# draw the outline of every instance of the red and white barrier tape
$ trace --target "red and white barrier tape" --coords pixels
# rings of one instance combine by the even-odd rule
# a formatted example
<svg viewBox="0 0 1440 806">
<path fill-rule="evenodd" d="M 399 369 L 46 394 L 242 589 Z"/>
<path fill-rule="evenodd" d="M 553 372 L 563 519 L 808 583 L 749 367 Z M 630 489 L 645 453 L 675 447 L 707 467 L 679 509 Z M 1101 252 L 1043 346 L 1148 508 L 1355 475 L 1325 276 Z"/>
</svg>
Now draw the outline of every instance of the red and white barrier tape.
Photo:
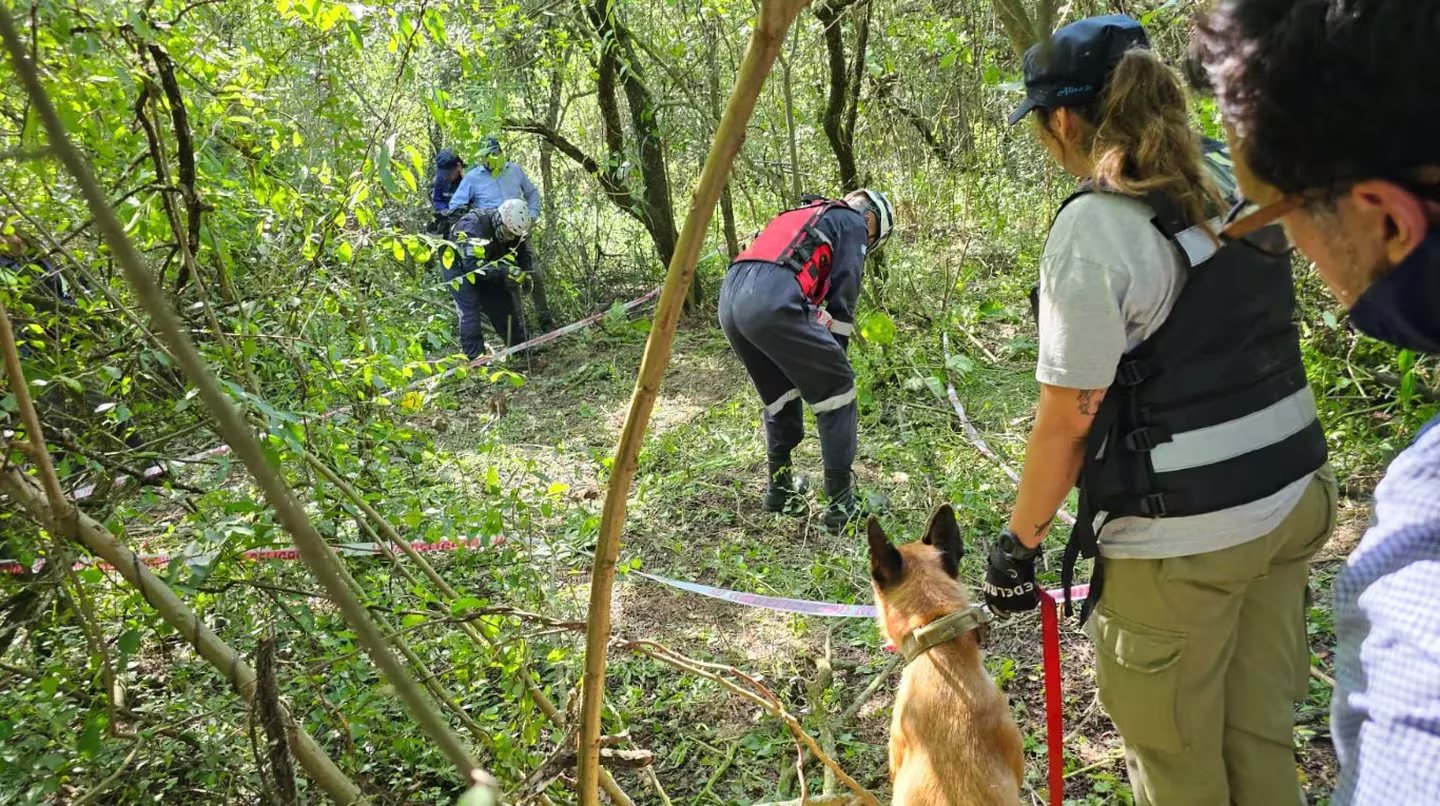
<svg viewBox="0 0 1440 806">
<path fill-rule="evenodd" d="M 595 324 L 610 313 L 608 309 L 500 351 L 477 358 L 462 367 L 456 367 L 431 377 L 420 379 L 399 389 L 388 392 L 380 396 L 388 399 L 421 388 L 430 389 L 464 369 L 478 368 L 508 356 L 546 344 Z M 227 454 L 232 450 L 228 444 L 222 444 L 177 460 L 182 463 L 192 463 Z M 662 289 L 658 286 L 649 292 L 622 305 L 622 310 L 627 313 L 655 299 Z M 73 495 L 75 502 L 86 500 L 94 494 L 97 485 L 87 485 L 76 490 Z M 327 421 L 341 414 L 349 412 L 353 406 L 347 405 L 320 414 L 318 420 Z M 160 465 L 153 465 L 143 471 L 143 478 L 150 479 L 165 473 L 166 468 Z"/>
<path fill-rule="evenodd" d="M 1041 608 L 1044 682 L 1047 737 L 1047 762 L 1051 806 L 1062 806 L 1064 778 L 1063 761 L 1063 702 L 1060 660 L 1059 611 L 1063 598 L 1063 590 L 1043 590 Z M 845 604 L 762 595 L 738 591 L 641 572 L 634 572 L 638 576 L 680 591 L 704 596 L 747 607 L 821 617 L 875 618 L 878 611 L 871 605 Z M 475 549 L 504 544 L 507 540 L 502 534 L 491 538 L 466 541 L 412 542 L 410 547 L 420 553 L 444 552 L 466 548 Z M 139 561 L 149 567 L 162 567 L 178 561 L 205 566 L 217 558 L 216 552 L 198 555 L 178 555 L 166 554 L 136 555 Z M 239 555 L 251 561 L 294 561 L 299 559 L 298 549 L 253 549 Z M 377 556 L 383 552 L 382 543 L 348 543 L 334 545 L 337 552 L 347 556 Z M 21 574 L 26 567 L 17 561 L 0 559 L 0 573 Z M 112 570 L 111 564 L 85 558 L 75 562 L 74 569 L 95 568 Z M 1088 585 L 1072 586 L 1072 596 L 1083 599 L 1088 594 Z M 30 568 L 37 573 L 44 565 L 43 559 Z"/>
<path fill-rule="evenodd" d="M 1063 702 L 1059 634 L 1059 610 L 1064 598 L 1064 589 L 1042 590 L 1042 660 L 1044 675 L 1049 796 L 1051 806 L 1063 806 L 1064 771 L 1063 754 Z M 748 607 L 822 617 L 875 618 L 877 611 L 873 606 L 785 598 L 735 591 L 636 571 L 637 576 L 680 590 Z M 466 367 L 477 368 L 507 356 L 553 341 L 602 320 L 607 310 L 470 363 Z M 947 395 L 971 444 L 1018 484 L 1019 477 L 991 448 L 969 419 L 952 384 L 947 382 Z M 459 542 L 411 543 L 418 553 L 484 547 L 485 540 Z M 298 550 L 292 549 L 254 549 L 241 554 L 251 560 L 298 560 Z M 215 554 L 185 557 L 164 554 L 139 557 L 146 565 L 163 566 L 178 559 L 203 564 L 213 561 Z M 351 556 L 379 555 L 382 550 L 379 543 L 337 544 L 336 550 Z M 461 370 L 455 368 L 430 378 L 423 379 L 383 395 L 387 398 L 425 385 L 428 389 Z M 196 461 L 230 452 L 227 444 L 191 456 L 182 461 Z M 627 312 L 658 297 L 659 287 L 621 307 Z M 0 573 L 20 574 L 25 567 L 16 561 L 0 560 Z M 1071 597 L 1083 599 L 1088 595 L 1089 585 L 1071 586 Z M 348 405 L 320 415 L 324 421 L 351 409 Z M 78 561 L 75 568 L 94 567 L 109 568 L 109 564 Z M 1063 511 L 1056 514 L 1067 524 L 1074 525 L 1074 517 Z M 92 486 L 77 492 L 76 501 L 86 497 L 94 490 Z M 147 469 L 147 477 L 163 472 L 159 467 Z M 491 546 L 505 541 L 500 535 L 489 542 Z M 948 335 L 943 337 L 948 354 Z"/>
<path fill-rule="evenodd" d="M 488 539 L 477 539 L 466 541 L 410 542 L 410 548 L 419 553 L 428 553 L 452 551 L 464 548 L 480 548 L 504 544 L 507 540 L 502 534 Z M 140 563 L 151 568 L 163 567 L 176 562 L 183 562 L 195 565 L 208 565 L 220 555 L 216 552 L 191 555 L 162 553 L 136 556 Z M 241 552 L 239 556 L 252 561 L 294 561 L 299 559 L 299 551 L 294 548 L 276 548 L 272 549 L 253 549 Z M 379 556 L 390 544 L 366 543 L 348 543 L 333 545 L 337 553 L 347 556 Z M 98 568 L 104 570 L 114 570 L 110 563 L 95 560 L 87 557 L 78 560 L 72 565 L 73 569 Z M 0 574 L 19 575 L 27 570 L 25 565 L 15 560 L 0 560 Z M 44 560 L 40 560 L 28 569 L 32 572 L 38 572 L 45 566 Z"/>
</svg>

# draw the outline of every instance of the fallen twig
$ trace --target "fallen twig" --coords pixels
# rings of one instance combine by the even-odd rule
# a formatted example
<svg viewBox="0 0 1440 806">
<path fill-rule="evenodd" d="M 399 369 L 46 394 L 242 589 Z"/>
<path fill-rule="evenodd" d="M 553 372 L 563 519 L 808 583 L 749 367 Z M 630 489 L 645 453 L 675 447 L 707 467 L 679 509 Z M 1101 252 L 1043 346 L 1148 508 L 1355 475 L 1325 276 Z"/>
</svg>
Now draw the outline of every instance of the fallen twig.
<svg viewBox="0 0 1440 806">
<path fill-rule="evenodd" d="M 784 707 L 776 695 L 752 677 L 735 667 L 701 661 L 681 655 L 656 642 L 645 640 L 617 641 L 617 648 L 639 653 L 716 683 L 735 694 L 757 705 L 783 722 L 798 744 L 803 744 L 813 756 L 822 762 L 866 806 L 880 806 L 874 795 L 856 781 L 806 733 L 798 721 Z M 725 678 L 722 674 L 730 675 L 739 679 L 750 687 L 745 687 Z"/>
<path fill-rule="evenodd" d="M 144 742 L 143 738 L 137 736 L 130 751 L 125 758 L 109 775 L 88 791 L 71 801 L 71 806 L 85 806 L 105 794 L 111 785 L 123 775 L 131 771 L 130 765 L 142 747 Z"/>
<path fill-rule="evenodd" d="M 1009 464 L 991 449 L 983 435 L 978 431 L 968 417 L 953 384 L 946 372 L 946 392 L 967 438 L 975 449 L 998 466 L 1000 470 L 1016 484 L 1020 484 L 1020 476 Z M 1072 527 L 1075 523 L 1075 518 L 1063 509 L 1055 514 L 1059 519 Z M 942 333 L 942 346 L 944 358 L 947 365 L 949 361 L 949 344 L 948 333 Z"/>
<path fill-rule="evenodd" d="M 754 806 L 848 806 L 863 802 L 850 793 L 831 795 L 823 795 L 813 798 L 800 798 L 783 801 L 776 801 L 754 804 Z"/>
<path fill-rule="evenodd" d="M 883 684 L 902 666 L 903 656 L 897 654 L 878 672 L 874 675 L 859 695 L 833 723 L 834 728 L 839 729 L 849 724 L 858 716 L 859 712 L 875 695 Z M 783 771 L 779 784 L 779 792 L 787 791 L 790 775 L 794 775 L 794 767 L 786 766 Z"/>
</svg>

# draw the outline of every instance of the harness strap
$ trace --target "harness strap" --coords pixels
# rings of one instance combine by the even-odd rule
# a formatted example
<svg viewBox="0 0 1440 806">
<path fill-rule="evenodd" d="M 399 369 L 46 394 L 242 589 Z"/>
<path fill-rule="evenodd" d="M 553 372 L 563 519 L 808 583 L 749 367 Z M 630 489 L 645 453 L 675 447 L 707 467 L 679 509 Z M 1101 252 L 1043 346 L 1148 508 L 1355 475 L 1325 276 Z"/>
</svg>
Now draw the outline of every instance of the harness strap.
<svg viewBox="0 0 1440 806">
<path fill-rule="evenodd" d="M 900 649 L 908 664 L 933 647 L 960 637 L 971 631 L 978 631 L 977 640 L 984 641 L 987 626 L 994 620 L 992 615 L 985 607 L 973 606 L 947 615 L 913 631 L 902 640 Z"/>
<path fill-rule="evenodd" d="M 1095 560 L 1089 583 L 1089 591 L 1081 606 L 1079 622 L 1082 626 L 1089 617 L 1100 598 L 1104 585 L 1103 566 L 1099 560 L 1098 537 L 1093 524 L 1099 513 L 1091 497 L 1082 487 L 1079 498 L 1076 520 L 1062 557 L 1061 580 L 1066 618 L 1073 615 L 1071 589 L 1074 584 L 1074 572 L 1079 559 L 1083 558 Z"/>
<path fill-rule="evenodd" d="M 1076 520 L 1062 558 L 1061 576 L 1066 617 L 1074 615 L 1070 591 L 1074 578 L 1075 566 L 1081 558 L 1098 559 L 1098 534 L 1094 523 L 1103 507 L 1108 509 L 1107 502 L 1096 498 L 1096 489 L 1110 488 L 1096 474 L 1113 472 L 1110 463 L 1100 462 L 1098 467 L 1093 466 L 1093 461 L 1105 451 L 1119 449 L 1113 441 L 1119 436 L 1114 433 L 1118 420 L 1122 397 L 1130 397 L 1119 388 L 1113 386 L 1096 415 L 1085 443 L 1085 462 L 1078 480 L 1079 498 Z M 1081 608 L 1080 620 L 1082 625 L 1098 601 L 1103 587 L 1103 569 L 1097 560 L 1092 571 L 1090 592 Z"/>
</svg>

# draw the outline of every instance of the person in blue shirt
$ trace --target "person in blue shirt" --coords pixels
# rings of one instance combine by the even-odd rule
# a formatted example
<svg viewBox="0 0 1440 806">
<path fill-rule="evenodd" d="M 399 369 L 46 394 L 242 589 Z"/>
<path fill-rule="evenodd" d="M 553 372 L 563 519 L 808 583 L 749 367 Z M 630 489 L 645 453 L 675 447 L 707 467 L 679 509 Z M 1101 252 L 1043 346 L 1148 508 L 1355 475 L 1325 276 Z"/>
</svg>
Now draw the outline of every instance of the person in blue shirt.
<svg viewBox="0 0 1440 806">
<path fill-rule="evenodd" d="M 479 164 L 465 175 L 449 200 L 448 209 L 454 212 L 465 208 L 486 209 L 498 209 L 503 202 L 509 199 L 523 199 L 528 207 L 532 222 L 539 220 L 541 212 L 541 194 L 520 166 L 507 160 L 497 138 L 490 136 L 485 138 L 479 153 Z M 547 332 L 555 328 L 546 293 L 543 274 L 537 266 L 532 245 L 527 239 L 518 246 L 515 257 L 521 269 L 529 277 L 532 295 L 541 329 Z"/>
<path fill-rule="evenodd" d="M 431 202 L 435 213 L 439 214 L 447 212 L 450 208 L 450 203 L 464 176 L 464 162 L 451 148 L 440 149 L 435 158 L 435 175 L 433 183 Z"/>
<path fill-rule="evenodd" d="M 1278 219 L 1342 304 L 1356 330 L 1414 353 L 1440 355 L 1440 103 L 1440 4 L 1433 0 L 1223 0 L 1200 24 L 1194 47 L 1227 122 L 1242 193 L 1259 208 L 1226 228 L 1234 236 Z M 1330 730 L 1342 771 L 1331 804 L 1440 804 L 1440 422 L 1432 418 L 1391 464 L 1375 492 L 1373 521 L 1335 582 L 1336 678 Z"/>
<path fill-rule="evenodd" d="M 465 164 L 451 148 L 444 148 L 437 153 L 434 160 L 435 171 L 430 199 L 433 215 L 425 231 L 428 234 L 443 238 L 447 236 L 451 228 L 461 213 L 450 213 L 450 201 L 463 178 Z M 439 265 L 443 248 L 434 253 L 431 265 Z"/>
</svg>

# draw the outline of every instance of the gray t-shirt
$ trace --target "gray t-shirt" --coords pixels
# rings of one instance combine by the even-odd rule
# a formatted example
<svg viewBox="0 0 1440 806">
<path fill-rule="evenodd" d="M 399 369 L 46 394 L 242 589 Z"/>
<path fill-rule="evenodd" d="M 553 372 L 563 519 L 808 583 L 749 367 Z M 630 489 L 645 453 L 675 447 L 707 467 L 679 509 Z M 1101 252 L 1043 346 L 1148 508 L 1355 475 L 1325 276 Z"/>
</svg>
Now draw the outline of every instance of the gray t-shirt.
<svg viewBox="0 0 1440 806">
<path fill-rule="evenodd" d="M 1051 229 L 1040 264 L 1039 349 L 1036 377 L 1042 384 L 1077 389 L 1110 388 L 1121 358 L 1155 332 L 1169 314 L 1184 285 L 1185 270 L 1175 249 L 1151 223 L 1153 214 L 1143 202 L 1113 194 L 1091 193 L 1073 201 L 1060 213 Z M 1161 518 L 1123 517 L 1106 524 L 1099 538 L 1102 555 L 1119 559 L 1159 559 L 1211 552 L 1251 541 L 1275 529 L 1297 504 L 1314 473 L 1308 473 L 1274 494 L 1238 507 L 1194 516 Z"/>
</svg>

